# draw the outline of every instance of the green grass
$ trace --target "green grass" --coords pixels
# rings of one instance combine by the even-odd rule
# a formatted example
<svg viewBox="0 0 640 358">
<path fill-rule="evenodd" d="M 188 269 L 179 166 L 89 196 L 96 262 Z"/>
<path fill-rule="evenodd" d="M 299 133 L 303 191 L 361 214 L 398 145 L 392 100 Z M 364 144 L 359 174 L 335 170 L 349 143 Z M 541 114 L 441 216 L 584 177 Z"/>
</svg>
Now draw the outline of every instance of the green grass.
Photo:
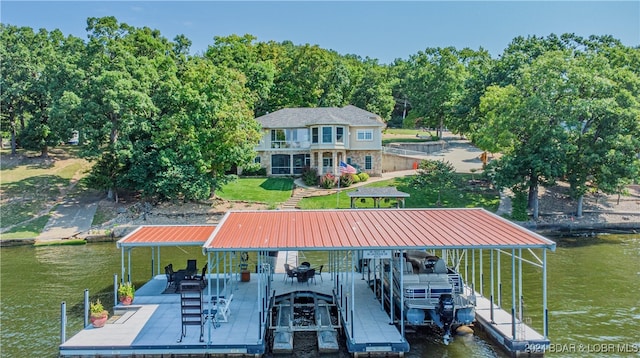
<svg viewBox="0 0 640 358">
<path fill-rule="evenodd" d="M 2 233 L 1 237 L 3 240 L 14 239 L 29 239 L 37 237 L 42 231 L 47 223 L 49 219 L 49 215 L 45 215 L 37 218 L 24 224 L 19 225 L 4 233 Z"/>
<path fill-rule="evenodd" d="M 257 202 L 275 205 L 284 202 L 290 198 L 293 188 L 293 178 L 240 178 L 223 186 L 216 194 L 219 197 L 226 200 L 243 201 Z"/>
<path fill-rule="evenodd" d="M 51 151 L 49 159 L 34 157 L 34 153 L 21 151 L 19 156 L 10 156 L 8 151 L 0 151 L 2 164 L 0 172 L 0 190 L 2 194 L 2 205 L 0 205 L 0 226 L 4 228 L 21 223 L 35 217 L 61 194 L 61 190 L 67 187 L 76 173 L 84 173 L 90 165 L 86 160 L 72 157 L 74 148 L 68 149 L 60 149 L 56 148 Z M 23 235 L 31 235 L 30 230 Z"/>
<path fill-rule="evenodd" d="M 461 183 L 457 188 L 443 192 L 441 198 L 442 202 L 440 206 L 436 206 L 437 198 L 437 191 L 428 188 L 418 189 L 413 188 L 410 184 L 411 176 L 409 176 L 371 183 L 365 186 L 370 187 L 394 186 L 400 191 L 408 193 L 411 196 L 405 200 L 405 208 L 431 208 L 440 207 L 444 208 L 481 207 L 493 212 L 497 210 L 500 201 L 498 192 L 495 190 L 480 190 L 465 184 L 472 176 L 459 174 Z M 350 199 L 346 193 L 356 188 L 341 190 L 339 200 L 335 194 L 326 196 L 306 198 L 301 201 L 298 205 L 303 209 L 319 209 L 346 208 L 350 208 Z M 373 199 L 367 198 L 363 204 L 359 198 L 356 204 L 356 208 L 373 208 Z M 396 206 L 396 201 L 392 199 L 388 201 L 382 200 L 380 204 L 381 208 L 390 208 Z"/>
<path fill-rule="evenodd" d="M 52 246 L 71 245 L 83 245 L 87 243 L 86 240 L 82 239 L 70 239 L 68 240 L 55 240 L 39 242 L 34 244 L 34 246 Z"/>
</svg>

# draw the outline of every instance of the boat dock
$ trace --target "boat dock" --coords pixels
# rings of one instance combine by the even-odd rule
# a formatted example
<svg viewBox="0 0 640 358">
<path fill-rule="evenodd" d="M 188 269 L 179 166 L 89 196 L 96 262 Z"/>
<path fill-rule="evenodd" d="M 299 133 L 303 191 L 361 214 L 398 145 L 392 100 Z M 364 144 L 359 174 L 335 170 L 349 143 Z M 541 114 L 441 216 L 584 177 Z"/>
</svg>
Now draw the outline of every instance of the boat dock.
<svg viewBox="0 0 640 358">
<path fill-rule="evenodd" d="M 343 334 L 346 350 L 354 355 L 403 355 L 411 349 L 404 335 L 406 322 L 402 304 L 398 314 L 391 303 L 402 294 L 404 288 L 384 290 L 382 286 L 371 289 L 369 280 L 364 279 L 364 262 L 375 278 L 394 274 L 380 261 L 402 256 L 408 250 L 438 251 L 441 258 L 464 278 L 466 288 L 492 294 L 501 284 L 501 257 L 510 257 L 511 273 L 511 306 L 516 308 L 515 299 L 523 296 L 521 267 L 524 262 L 541 268 L 543 336 L 521 323 L 515 324 L 512 315 L 487 303 L 487 299 L 477 294 L 477 320 L 501 346 L 516 355 L 537 342 L 548 347 L 546 252 L 555 250 L 555 243 L 482 209 L 348 209 L 331 210 L 228 211 L 218 225 L 142 226 L 117 242 L 122 252 L 121 282 L 132 282 L 131 251 L 140 248 L 149 249 L 153 279 L 137 290 L 133 305 L 125 309 L 117 305 L 114 317 L 102 328 L 87 327 L 69 339 L 61 332 L 60 356 L 90 356 L 237 355 L 261 356 L 276 347 L 285 352 L 295 350 L 294 332 L 304 330 L 318 332 L 318 350 L 334 350 L 338 331 Z M 162 246 L 200 246 L 206 259 L 205 287 L 200 305 L 178 294 L 166 292 L 168 274 L 163 276 L 161 267 L 171 261 L 160 256 Z M 313 269 L 306 265 L 304 282 L 280 271 L 285 263 L 298 265 L 300 251 L 320 251 L 328 253 L 323 272 L 319 265 L 315 275 L 305 276 Z M 314 312 L 306 328 L 297 324 L 296 307 L 303 311 L 312 305 Z M 185 322 L 185 307 L 191 308 L 203 308 L 202 323 Z M 489 284 L 484 283 L 486 270 L 489 275 Z M 254 270 L 248 271 L 249 256 Z M 401 261 L 397 272 L 404 272 Z M 514 328 L 520 329 L 522 333 L 513 334 Z M 333 322 L 326 322 L 328 313 Z"/>
<path fill-rule="evenodd" d="M 149 357 L 173 354 L 216 355 L 234 354 L 260 356 L 270 348 L 282 347 L 282 342 L 267 333 L 271 329 L 275 331 L 277 323 L 269 328 L 260 324 L 260 305 L 257 298 L 258 285 L 257 274 L 251 274 L 250 282 L 242 282 L 233 275 L 211 279 L 211 291 L 216 292 L 219 286 L 219 293 L 208 295 L 208 288 L 204 289 L 203 309 L 208 309 L 206 304 L 212 296 L 233 296 L 229 309 L 227 322 L 214 322 L 205 315 L 204 330 L 204 342 L 200 342 L 200 326 L 187 326 L 185 336 L 180 343 L 181 332 L 180 293 L 165 293 L 166 279 L 164 275 L 158 275 L 137 290 L 132 306 L 115 306 L 114 313 L 103 328 L 86 327 L 60 345 L 60 356 L 124 356 L 143 355 Z M 347 344 L 351 350 L 362 352 L 392 350 L 408 351 L 408 346 L 396 327 L 388 324 L 389 318 L 364 280 L 356 280 L 358 307 L 354 310 L 353 329 L 343 330 L 348 333 Z M 334 283 L 329 273 L 323 273 L 315 284 L 285 280 L 286 274 L 274 273 L 271 285 L 273 291 L 271 296 L 308 295 L 315 294 L 326 297 L 333 297 Z M 318 334 L 319 351 L 332 351 L 337 349 L 327 311 L 321 309 L 319 325 L 316 330 Z M 295 330 L 291 332 L 291 347 L 280 351 L 285 352 L 296 347 L 292 334 Z M 292 321 L 289 316 L 286 324 Z"/>
<path fill-rule="evenodd" d="M 519 352 L 529 356 L 529 353 L 542 353 L 550 344 L 550 340 L 542 335 L 526 324 L 517 318 L 514 320 L 512 315 L 493 303 L 493 312 L 491 312 L 491 301 L 485 297 L 476 292 L 476 318 L 477 322 L 482 329 L 490 335 L 494 341 L 501 345 L 506 350 L 512 352 Z"/>
</svg>

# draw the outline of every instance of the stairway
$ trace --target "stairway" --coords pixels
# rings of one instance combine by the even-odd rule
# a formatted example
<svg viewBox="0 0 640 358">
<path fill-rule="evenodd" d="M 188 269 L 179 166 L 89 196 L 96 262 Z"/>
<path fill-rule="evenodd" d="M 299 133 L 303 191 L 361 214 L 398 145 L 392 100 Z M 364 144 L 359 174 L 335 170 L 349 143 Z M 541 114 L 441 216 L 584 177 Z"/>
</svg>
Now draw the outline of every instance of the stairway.
<svg viewBox="0 0 640 358">
<path fill-rule="evenodd" d="M 299 201 L 306 197 L 311 190 L 306 188 L 296 187 L 293 192 L 293 194 L 287 201 L 282 204 L 281 204 L 280 208 L 284 210 L 293 209 L 298 209 L 297 205 L 298 205 Z"/>
</svg>

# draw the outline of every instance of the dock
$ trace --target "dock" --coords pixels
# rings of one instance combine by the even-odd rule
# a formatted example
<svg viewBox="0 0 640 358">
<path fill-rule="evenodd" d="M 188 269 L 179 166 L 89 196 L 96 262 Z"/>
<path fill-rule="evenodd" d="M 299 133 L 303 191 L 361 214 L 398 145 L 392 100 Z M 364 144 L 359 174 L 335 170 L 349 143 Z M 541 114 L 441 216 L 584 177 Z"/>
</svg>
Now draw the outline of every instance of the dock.
<svg viewBox="0 0 640 358">
<path fill-rule="evenodd" d="M 550 340 L 539 333 L 519 319 L 514 320 L 512 315 L 493 303 L 493 320 L 492 317 L 491 308 L 492 304 L 490 300 L 476 292 L 476 319 L 479 326 L 497 343 L 504 349 L 510 352 L 527 354 L 530 353 L 543 352 L 543 347 L 550 347 Z M 530 347 L 536 347 L 533 352 Z"/>
<path fill-rule="evenodd" d="M 212 296 L 234 296 L 229 308 L 228 321 L 215 323 L 209 318 L 204 318 L 204 342 L 199 342 L 200 330 L 198 326 L 187 326 L 185 336 L 180 343 L 181 333 L 180 294 L 165 293 L 166 279 L 165 275 L 158 275 L 137 290 L 132 306 L 116 306 L 106 325 L 101 328 L 86 327 L 59 346 L 60 356 L 127 356 L 142 355 L 150 357 L 174 354 L 213 355 L 224 355 L 231 354 L 260 356 L 272 347 L 277 351 L 287 352 L 294 348 L 293 331 L 274 330 L 273 338 L 267 340 L 269 327 L 260 324 L 260 306 L 257 299 L 258 282 L 252 273 L 250 282 L 242 282 L 234 275 L 221 275 L 211 280 L 211 295 L 207 294 L 208 288 L 203 289 L 205 309 Z M 389 317 L 364 281 L 356 280 L 358 307 L 354 312 L 354 330 L 348 330 L 348 349 L 356 351 L 383 351 L 401 346 L 403 351 L 408 351 L 408 345 L 394 325 L 388 325 Z M 286 274 L 275 273 L 271 282 L 272 296 L 296 294 L 315 294 L 333 297 L 333 283 L 329 273 L 323 273 L 323 279 L 311 284 L 285 281 Z M 321 311 L 318 333 L 319 351 L 328 352 L 338 350 L 333 330 L 328 322 L 328 311 Z M 282 315 L 281 320 L 288 319 Z"/>
</svg>

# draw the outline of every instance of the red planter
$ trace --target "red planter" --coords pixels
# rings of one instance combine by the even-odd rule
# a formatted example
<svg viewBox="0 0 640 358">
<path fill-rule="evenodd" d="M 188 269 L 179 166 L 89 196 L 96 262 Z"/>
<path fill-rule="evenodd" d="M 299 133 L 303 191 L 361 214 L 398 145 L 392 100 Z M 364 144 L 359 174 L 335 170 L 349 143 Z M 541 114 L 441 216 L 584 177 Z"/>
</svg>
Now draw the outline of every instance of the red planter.
<svg viewBox="0 0 640 358">
<path fill-rule="evenodd" d="M 99 328 L 103 327 L 108 319 L 108 314 L 104 314 L 103 316 L 90 316 L 90 320 L 94 328 Z"/>
<path fill-rule="evenodd" d="M 123 305 L 131 305 L 132 301 L 133 301 L 133 297 L 127 296 L 123 296 L 121 297 L 120 298 L 120 303 Z"/>
</svg>

